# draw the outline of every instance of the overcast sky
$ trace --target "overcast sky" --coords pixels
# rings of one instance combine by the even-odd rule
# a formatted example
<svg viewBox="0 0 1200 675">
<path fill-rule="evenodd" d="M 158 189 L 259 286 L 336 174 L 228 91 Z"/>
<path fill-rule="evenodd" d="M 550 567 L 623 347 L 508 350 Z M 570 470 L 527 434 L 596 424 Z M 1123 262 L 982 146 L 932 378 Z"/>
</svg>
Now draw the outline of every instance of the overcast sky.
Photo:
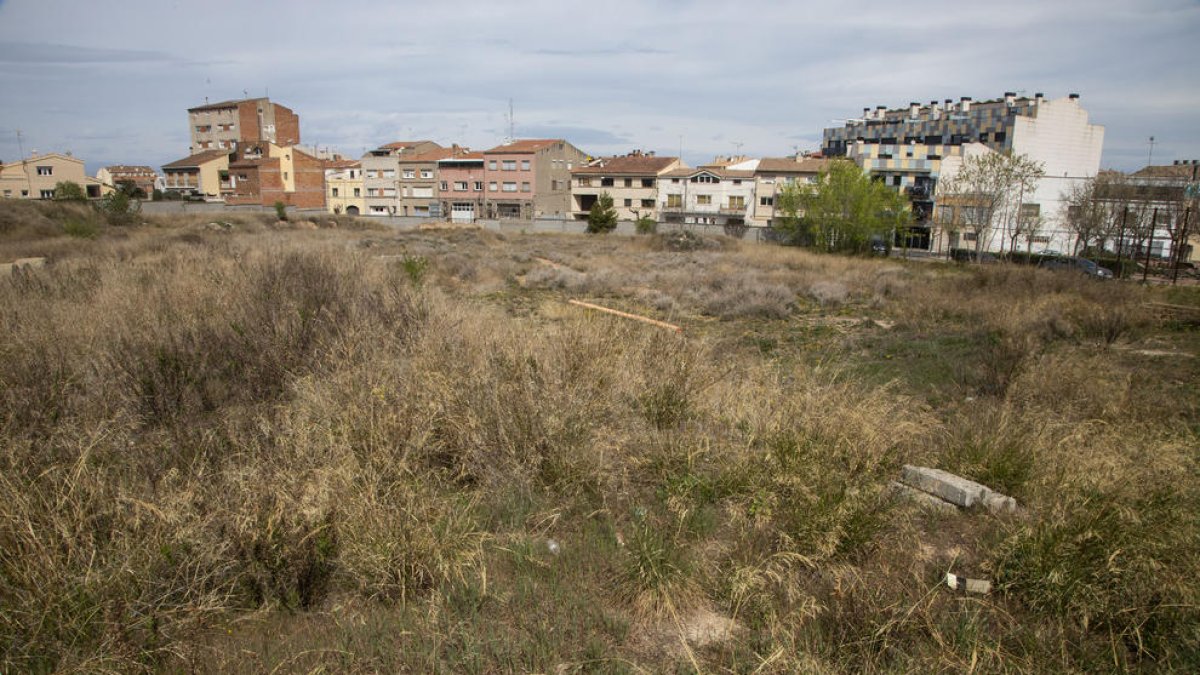
<svg viewBox="0 0 1200 675">
<path fill-rule="evenodd" d="M 89 172 L 112 162 L 159 165 L 188 154 L 187 108 L 212 101 L 266 94 L 300 114 L 303 143 L 332 147 L 351 156 L 393 140 L 425 138 L 483 149 L 500 143 L 508 133 L 507 110 L 513 100 L 517 137 L 563 137 L 594 156 L 643 149 L 678 155 L 693 164 L 723 153 L 776 156 L 818 147 L 823 127 L 860 114 L 863 107 L 961 97 L 996 98 L 1008 90 L 1057 98 L 1077 91 L 1093 122 L 1106 126 L 1103 166 L 1129 170 L 1145 165 L 1153 134 L 1155 164 L 1200 157 L 1200 3 L 1195 0 L 1052 0 L 862 2 L 554 0 L 316 2 L 312 0 L 175 2 L 170 0 L 0 0 L 0 160 L 19 156 L 16 129 L 21 131 L 25 152 L 70 150 L 87 161 Z"/>
</svg>

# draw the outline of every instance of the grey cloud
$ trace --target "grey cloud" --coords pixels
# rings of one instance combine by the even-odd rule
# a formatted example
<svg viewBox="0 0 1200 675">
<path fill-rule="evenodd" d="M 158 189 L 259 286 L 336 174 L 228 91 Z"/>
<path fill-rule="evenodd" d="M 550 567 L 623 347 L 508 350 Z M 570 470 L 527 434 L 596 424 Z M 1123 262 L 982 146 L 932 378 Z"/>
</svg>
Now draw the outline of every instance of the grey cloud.
<svg viewBox="0 0 1200 675">
<path fill-rule="evenodd" d="M 141 50 L 97 48 L 45 43 L 0 42 L 0 63 L 41 64 L 83 64 L 106 63 L 157 63 L 165 61 L 175 62 L 180 60 L 164 52 Z"/>
</svg>

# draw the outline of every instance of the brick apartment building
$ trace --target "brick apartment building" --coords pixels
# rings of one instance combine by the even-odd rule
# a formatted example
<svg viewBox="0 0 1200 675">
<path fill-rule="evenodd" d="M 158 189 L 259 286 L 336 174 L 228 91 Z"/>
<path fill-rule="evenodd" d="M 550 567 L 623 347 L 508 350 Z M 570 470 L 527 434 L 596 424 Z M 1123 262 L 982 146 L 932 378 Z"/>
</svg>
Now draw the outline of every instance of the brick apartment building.
<svg viewBox="0 0 1200 675">
<path fill-rule="evenodd" d="M 302 209 L 325 208 L 325 163 L 294 146 L 281 146 L 271 143 L 240 143 L 227 169 L 220 176 L 221 195 L 228 204 L 273 206 L 276 202 Z"/>
<path fill-rule="evenodd" d="M 528 219 L 546 215 L 569 215 L 572 211 L 571 184 L 571 170 L 589 162 L 589 157 L 582 151 L 563 139 L 528 139 L 515 141 L 485 151 L 486 215 L 491 218 L 519 218 Z"/>
<path fill-rule="evenodd" d="M 290 109 L 264 97 L 226 101 L 194 107 L 187 110 L 191 144 L 188 152 L 195 154 L 206 150 L 233 149 L 240 143 L 255 142 L 267 142 L 282 146 L 291 146 L 301 143 L 299 117 Z"/>
</svg>

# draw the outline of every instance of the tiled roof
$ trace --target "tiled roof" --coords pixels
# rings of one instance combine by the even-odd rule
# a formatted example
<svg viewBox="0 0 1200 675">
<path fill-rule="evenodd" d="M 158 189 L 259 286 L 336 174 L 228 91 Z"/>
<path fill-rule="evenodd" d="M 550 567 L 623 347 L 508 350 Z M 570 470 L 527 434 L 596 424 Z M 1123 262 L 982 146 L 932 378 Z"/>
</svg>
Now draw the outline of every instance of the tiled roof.
<svg viewBox="0 0 1200 675">
<path fill-rule="evenodd" d="M 152 167 L 139 165 L 111 165 L 104 168 L 113 174 L 154 174 L 156 173 Z"/>
<path fill-rule="evenodd" d="M 207 150 L 173 162 L 162 165 L 162 169 L 187 168 L 196 168 L 204 164 L 229 154 L 229 150 L 221 150 Z"/>
<path fill-rule="evenodd" d="M 361 160 L 343 159 L 341 160 L 323 160 L 323 167 L 326 169 L 340 169 L 361 168 Z"/>
<path fill-rule="evenodd" d="M 415 141 L 397 141 L 380 146 L 380 149 L 400 150 L 426 143 L 431 143 L 431 141 L 425 140 L 417 140 Z"/>
<path fill-rule="evenodd" d="M 400 163 L 424 163 L 433 162 L 450 157 L 453 153 L 453 150 L 449 148 L 440 148 L 417 154 L 409 155 L 403 155 L 398 158 Z"/>
<path fill-rule="evenodd" d="M 798 160 L 792 157 L 784 157 L 782 158 L 764 158 L 758 163 L 757 173 L 818 173 L 827 169 L 832 160 L 815 158 L 802 158 Z"/>
<path fill-rule="evenodd" d="M 1194 165 L 1188 164 L 1180 164 L 1176 165 L 1157 165 L 1144 167 L 1131 175 L 1146 178 L 1176 178 L 1190 180 L 1195 176 L 1200 175 L 1200 168 Z"/>
<path fill-rule="evenodd" d="M 507 144 L 501 145 L 485 151 L 485 154 L 497 154 L 526 153 L 533 152 L 557 143 L 564 143 L 564 139 L 526 139 L 522 140 L 517 140 Z"/>
<path fill-rule="evenodd" d="M 732 170 L 720 168 L 708 167 L 701 167 L 699 168 L 678 168 L 662 174 L 665 177 L 689 177 L 703 173 L 707 173 L 713 175 L 723 178 L 740 179 L 749 179 L 754 177 L 755 172 L 750 170 Z"/>
<path fill-rule="evenodd" d="M 252 98 L 230 100 L 189 108 L 187 112 L 194 112 L 224 109 L 236 107 L 242 102 L 259 101 L 263 101 L 268 100 L 264 97 Z"/>
<path fill-rule="evenodd" d="M 576 168 L 571 174 L 586 175 L 632 174 L 641 175 L 656 175 L 663 171 L 678 160 L 674 157 L 662 157 L 643 155 L 639 156 L 621 156 L 602 159 L 592 165 Z"/>
</svg>

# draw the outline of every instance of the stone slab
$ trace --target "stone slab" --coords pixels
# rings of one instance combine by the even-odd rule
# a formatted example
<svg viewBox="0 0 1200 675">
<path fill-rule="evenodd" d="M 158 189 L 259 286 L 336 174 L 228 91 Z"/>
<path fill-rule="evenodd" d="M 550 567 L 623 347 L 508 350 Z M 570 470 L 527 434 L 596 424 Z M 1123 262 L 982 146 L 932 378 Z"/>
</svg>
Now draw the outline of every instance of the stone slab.
<svg viewBox="0 0 1200 675">
<path fill-rule="evenodd" d="M 1015 500 L 978 483 L 939 469 L 906 465 L 902 468 L 900 482 L 906 485 L 944 500 L 959 507 L 968 508 L 980 505 L 994 512 L 1014 512 L 1018 508 Z"/>
</svg>

